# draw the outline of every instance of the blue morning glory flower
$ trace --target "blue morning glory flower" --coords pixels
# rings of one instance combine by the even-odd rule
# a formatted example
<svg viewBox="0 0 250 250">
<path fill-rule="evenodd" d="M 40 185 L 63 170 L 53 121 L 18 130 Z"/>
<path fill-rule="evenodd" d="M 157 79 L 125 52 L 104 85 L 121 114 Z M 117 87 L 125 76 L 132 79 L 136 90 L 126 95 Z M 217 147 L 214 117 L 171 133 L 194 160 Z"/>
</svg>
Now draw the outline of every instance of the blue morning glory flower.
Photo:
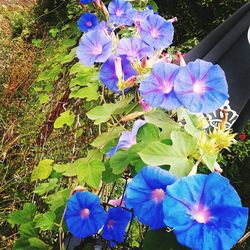
<svg viewBox="0 0 250 250">
<path fill-rule="evenodd" d="M 77 49 L 77 56 L 82 64 L 86 66 L 91 66 L 96 62 L 104 62 L 111 56 L 112 52 L 112 39 L 106 34 L 102 30 L 98 29 L 99 30 L 94 30 L 90 31 L 83 35 L 80 41 L 79 47 Z"/>
<path fill-rule="evenodd" d="M 79 29 L 83 32 L 86 32 L 95 28 L 98 24 L 98 18 L 94 14 L 87 12 L 85 12 L 80 18 L 78 21 L 78 25 Z"/>
<path fill-rule="evenodd" d="M 142 169 L 132 180 L 128 185 L 126 189 L 125 197 L 125 201 L 126 207 L 134 209 L 135 216 L 137 216 L 139 221 L 144 224 L 149 226 L 153 229 L 163 228 L 165 225 L 163 221 L 164 216 L 163 213 L 163 201 L 166 195 L 166 188 L 175 182 L 177 178 L 169 172 L 158 167 L 147 166 Z"/>
<path fill-rule="evenodd" d="M 83 4 L 87 4 L 91 2 L 94 2 L 94 0 L 81 0 L 79 1 Z"/>
<path fill-rule="evenodd" d="M 221 107 L 229 97 L 228 92 L 228 88 L 227 83 L 224 72 L 219 65 L 214 65 L 211 63 L 198 59 L 193 62 L 189 62 L 185 67 L 181 67 L 175 79 L 174 84 L 174 89 L 177 97 L 183 105 L 187 109 L 192 112 L 197 113 L 201 112 L 206 114 L 214 111 Z"/>
<path fill-rule="evenodd" d="M 179 70 L 179 66 L 171 64 L 165 62 L 161 62 L 154 65 L 152 72 L 146 79 L 141 82 L 139 90 L 142 96 L 146 103 L 153 107 L 160 107 L 169 110 L 175 109 L 181 105 L 175 94 L 174 89 L 174 79 Z"/>
<path fill-rule="evenodd" d="M 113 1 L 109 3 L 108 8 L 110 16 L 110 22 L 116 23 L 118 25 L 131 25 L 132 23 L 131 17 L 135 12 L 135 11 L 132 7 L 131 3 L 128 2 L 124 0 L 113 0 Z"/>
<path fill-rule="evenodd" d="M 132 19 L 134 24 L 138 26 L 140 29 L 140 24 L 143 20 L 144 22 L 147 17 L 148 16 L 154 13 L 153 10 L 147 9 L 148 10 L 138 11 L 134 12 L 133 15 L 132 17 L 131 15 L 131 19 Z"/>
<path fill-rule="evenodd" d="M 111 56 L 102 66 L 100 70 L 99 78 L 104 84 L 106 86 L 112 91 L 120 94 L 120 90 L 118 86 L 118 79 L 116 65 L 115 59 L 118 57 L 114 56 Z M 118 59 L 120 58 L 122 71 L 123 77 L 124 82 L 134 76 L 137 76 L 137 73 L 135 69 L 133 69 L 131 65 L 129 60 L 124 56 L 120 56 Z"/>
<path fill-rule="evenodd" d="M 222 250 L 227 250 L 231 248 L 243 234 L 246 228 L 248 219 L 248 208 L 242 207 L 240 199 L 238 195 L 227 179 L 216 173 L 209 174 L 211 175 L 198 174 L 182 178 L 178 180 L 172 185 L 167 188 L 166 198 L 163 203 L 164 213 L 164 223 L 173 229 L 178 241 L 182 244 L 195 250 L 207 250 L 211 249 Z"/>
<path fill-rule="evenodd" d="M 140 120 L 140 119 L 135 121 L 131 131 L 126 131 L 122 132 L 121 136 L 120 137 L 117 145 L 116 146 L 116 147 L 111 148 L 111 150 L 105 155 L 109 157 L 110 157 L 115 154 L 116 151 L 121 148 L 126 149 L 128 149 L 135 144 L 136 144 L 136 137 L 138 130 L 146 123 L 144 120 Z"/>
<path fill-rule="evenodd" d="M 140 23 L 140 35 L 142 39 L 152 47 L 156 49 L 163 49 L 169 47 L 169 46 L 172 42 L 174 33 L 174 29 L 172 23 L 172 22 L 166 20 L 162 17 L 156 14 L 152 14 L 152 15 L 147 16 L 146 20 Z"/>
<path fill-rule="evenodd" d="M 118 43 L 116 53 L 119 55 L 125 55 L 130 59 L 141 59 L 147 56 L 149 56 L 153 55 L 154 52 L 152 48 L 147 44 L 139 38 L 135 36 L 134 36 L 130 38 L 122 38 Z"/>
<path fill-rule="evenodd" d="M 67 203 L 67 207 L 65 215 L 65 221 L 67 226 L 69 230 L 75 237 L 80 238 L 84 238 L 96 234 L 103 225 L 105 221 L 106 216 L 105 212 L 103 208 L 100 204 L 100 200 L 98 196 L 92 193 L 88 192 L 77 192 L 71 196 Z"/>
<path fill-rule="evenodd" d="M 109 241 L 110 245 L 111 248 L 118 244 L 116 243 L 121 243 L 124 241 L 125 231 L 128 224 L 131 219 L 132 214 L 128 211 L 123 209 L 120 207 L 114 207 L 116 208 L 111 208 L 108 210 L 106 220 L 104 225 L 102 237 L 105 239 Z"/>
</svg>

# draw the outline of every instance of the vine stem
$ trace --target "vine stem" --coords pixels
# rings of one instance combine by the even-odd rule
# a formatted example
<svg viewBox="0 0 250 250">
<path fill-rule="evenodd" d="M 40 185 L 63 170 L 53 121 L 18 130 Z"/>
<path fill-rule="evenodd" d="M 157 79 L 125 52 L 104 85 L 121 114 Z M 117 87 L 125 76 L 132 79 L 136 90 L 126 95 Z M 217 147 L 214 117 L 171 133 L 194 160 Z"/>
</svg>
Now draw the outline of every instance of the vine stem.
<svg viewBox="0 0 250 250">
<path fill-rule="evenodd" d="M 203 158 L 205 153 L 203 153 L 199 158 L 195 164 L 192 168 L 189 174 L 187 175 L 189 176 L 193 175 L 197 173 L 198 166 L 201 162 Z"/>
<path fill-rule="evenodd" d="M 250 231 L 246 233 L 237 243 L 237 245 L 239 245 L 243 244 L 243 242 L 247 240 L 250 236 Z"/>
<path fill-rule="evenodd" d="M 60 222 L 58 231 L 59 245 L 59 249 L 62 250 L 62 226 L 64 219 L 67 208 L 67 204 L 64 209 L 62 217 Z M 67 198 L 69 199 L 73 192 L 71 192 L 69 197 Z"/>
</svg>

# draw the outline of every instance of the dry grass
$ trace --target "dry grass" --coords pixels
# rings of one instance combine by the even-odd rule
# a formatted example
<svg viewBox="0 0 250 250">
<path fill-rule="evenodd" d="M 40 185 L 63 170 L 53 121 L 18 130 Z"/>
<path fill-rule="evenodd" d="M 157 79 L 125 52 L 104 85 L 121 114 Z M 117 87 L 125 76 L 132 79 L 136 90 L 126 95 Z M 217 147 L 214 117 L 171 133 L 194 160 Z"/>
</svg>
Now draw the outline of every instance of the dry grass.
<svg viewBox="0 0 250 250">
<path fill-rule="evenodd" d="M 36 59 L 36 52 L 33 46 L 31 46 L 20 40 L 20 41 L 11 43 L 11 51 L 15 51 L 15 53 L 10 53 L 8 59 L 9 63 L 4 67 L 4 71 L 3 78 L 4 76 L 3 93 L 3 99 L 12 98 L 16 94 L 17 90 L 21 89 L 22 95 L 26 95 L 28 89 L 32 83 L 34 79 L 33 73 L 34 67 L 34 63 Z"/>
</svg>

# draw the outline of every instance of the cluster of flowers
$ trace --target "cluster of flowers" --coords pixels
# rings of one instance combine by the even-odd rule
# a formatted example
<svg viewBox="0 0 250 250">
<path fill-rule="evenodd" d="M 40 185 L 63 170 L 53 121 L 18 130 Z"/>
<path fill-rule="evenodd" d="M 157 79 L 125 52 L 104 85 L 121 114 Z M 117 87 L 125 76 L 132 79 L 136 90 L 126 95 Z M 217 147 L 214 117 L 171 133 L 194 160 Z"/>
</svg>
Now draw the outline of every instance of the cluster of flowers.
<svg viewBox="0 0 250 250">
<path fill-rule="evenodd" d="M 97 63 L 101 63 L 99 79 L 110 90 L 119 94 L 123 93 L 138 86 L 141 97 L 141 106 L 146 110 L 152 107 L 158 107 L 167 110 L 175 109 L 181 105 L 192 112 L 207 114 L 219 108 L 228 98 L 228 91 L 227 84 L 223 70 L 218 66 L 199 59 L 186 65 L 180 57 L 180 66 L 172 63 L 172 57 L 162 51 L 172 44 L 174 31 L 173 23 L 176 19 L 166 20 L 150 9 L 140 10 L 135 10 L 130 3 L 124 0 L 113 0 L 106 9 L 105 5 L 99 0 L 80 0 L 83 5 L 90 3 L 101 9 L 107 20 L 99 22 L 95 14 L 85 12 L 78 23 L 80 29 L 84 32 L 77 50 L 77 55 L 81 63 L 86 66 L 91 66 Z M 196 250 L 207 249 L 230 249 L 243 234 L 247 225 L 248 209 L 242 207 L 239 196 L 227 180 L 219 174 L 213 173 L 209 175 L 197 174 L 178 179 L 167 171 L 158 167 L 146 166 L 127 184 L 124 200 L 121 200 L 106 212 L 102 206 L 98 196 L 89 192 L 77 192 L 69 199 L 65 216 L 65 220 L 70 232 L 76 237 L 82 238 L 102 232 L 102 237 L 109 241 L 111 247 L 123 242 L 127 225 L 133 217 L 129 211 L 133 211 L 136 218 L 142 223 L 154 230 L 165 227 L 172 228 L 178 240 L 181 244 Z M 142 120 L 137 120 L 134 124 L 132 130 L 123 132 L 116 146 L 107 153 L 108 157 L 114 155 L 119 148 L 127 149 L 136 143 L 136 135 L 139 129 L 146 123 Z M 119 38 L 119 31 L 125 27 L 130 26 L 130 37 Z"/>
<path fill-rule="evenodd" d="M 103 227 L 102 237 L 109 241 L 110 247 L 117 245 L 119 243 L 123 242 L 126 228 L 129 222 L 132 218 L 131 213 L 127 210 L 123 208 L 119 207 L 111 207 L 106 214 L 105 209 L 101 206 L 99 197 L 93 193 L 87 192 L 77 192 L 71 196 L 70 200 L 68 201 L 67 208 L 65 215 L 65 220 L 70 232 L 77 238 L 84 238 L 95 234 Z"/>
<path fill-rule="evenodd" d="M 163 50 L 169 47 L 172 42 L 174 32 L 173 23 L 177 19 L 166 20 L 149 9 L 138 11 L 132 8 L 131 4 L 124 0 L 113 0 L 108 6 L 108 11 L 109 19 L 99 23 L 97 18 L 94 14 L 86 12 L 79 20 L 78 24 L 82 31 L 87 32 L 82 37 L 76 54 L 83 65 L 90 66 L 96 63 L 103 63 L 101 68 L 99 77 L 103 84 L 112 91 L 118 93 L 125 92 L 140 82 L 139 92 L 146 103 L 153 107 L 160 107 L 167 110 L 175 109 L 182 105 L 190 111 L 196 113 L 209 113 L 219 108 L 228 98 L 228 89 L 226 79 L 223 71 L 219 66 L 199 59 L 186 65 L 179 66 L 175 64 L 171 64 L 172 58 L 166 53 L 162 53 Z M 131 37 L 127 38 L 125 37 L 120 39 L 116 32 L 126 26 L 130 26 L 133 31 Z M 103 4 L 101 8 L 106 8 Z"/>
<path fill-rule="evenodd" d="M 211 173 L 210 175 L 198 174 L 178 179 L 167 171 L 157 167 L 147 166 L 140 171 L 127 186 L 124 201 L 119 199 L 117 207 L 110 208 L 106 214 L 97 195 L 87 192 L 78 192 L 73 195 L 68 202 L 65 217 L 66 223 L 71 233 L 76 237 L 83 238 L 97 233 L 103 228 L 102 237 L 109 241 L 111 248 L 118 243 L 123 242 L 128 223 L 133 217 L 129 211 L 119 205 L 122 204 L 128 209 L 133 209 L 135 215 L 141 223 L 151 227 L 151 229 L 159 229 L 167 226 L 172 228 L 178 240 L 181 244 L 196 250 L 215 249 L 222 250 L 230 249 L 242 235 L 246 229 L 248 218 L 248 209 L 242 207 L 240 199 L 238 195 L 227 179 L 216 173 Z"/>
</svg>

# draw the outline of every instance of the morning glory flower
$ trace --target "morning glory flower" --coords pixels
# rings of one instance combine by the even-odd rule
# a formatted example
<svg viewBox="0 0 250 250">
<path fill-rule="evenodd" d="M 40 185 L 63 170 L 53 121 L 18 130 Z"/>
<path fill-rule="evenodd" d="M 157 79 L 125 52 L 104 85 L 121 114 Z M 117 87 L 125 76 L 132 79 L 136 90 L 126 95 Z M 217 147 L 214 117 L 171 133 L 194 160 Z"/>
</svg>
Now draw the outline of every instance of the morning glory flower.
<svg viewBox="0 0 250 250">
<path fill-rule="evenodd" d="M 128 81 L 126 80 L 133 79 L 130 77 L 137 76 L 137 72 L 132 67 L 129 60 L 124 56 L 117 57 L 115 56 L 111 56 L 102 66 L 100 70 L 99 78 L 104 84 L 106 86 L 111 90 L 116 93 L 120 93 L 121 90 L 118 85 L 119 80 Z M 123 79 L 118 79 L 118 77 L 121 77 L 121 73 L 123 75 Z M 119 65 L 119 61 L 120 63 L 122 65 Z"/>
<path fill-rule="evenodd" d="M 248 219 L 248 208 L 242 207 L 240 199 L 238 195 L 227 179 L 216 173 L 211 173 L 210 175 L 198 174 L 182 178 L 178 180 L 172 185 L 167 188 L 166 198 L 163 205 L 164 209 L 164 221 L 168 227 L 172 227 L 177 239 L 181 244 L 196 250 L 207 250 L 211 249 L 222 250 L 227 250 L 231 248 L 243 234 L 246 228 Z"/>
<path fill-rule="evenodd" d="M 114 0 L 108 4 L 108 10 L 110 15 L 110 19 L 109 21 L 117 24 L 118 25 L 131 25 L 132 23 L 131 17 L 135 12 L 135 11 L 132 7 L 131 3 L 128 2 L 124 0 Z"/>
<path fill-rule="evenodd" d="M 122 38 L 118 43 L 116 53 L 119 55 L 125 55 L 130 59 L 141 59 L 147 56 L 151 56 L 153 53 L 154 52 L 152 48 L 147 44 L 139 38 L 135 36 L 134 36 L 130 38 Z"/>
<path fill-rule="evenodd" d="M 107 217 L 104 225 L 102 237 L 107 240 L 108 240 L 111 248 L 118 244 L 116 243 L 121 243 L 124 241 L 125 231 L 128 224 L 131 219 L 131 215 L 132 216 L 130 212 L 120 207 L 116 207 L 114 208 L 110 208 L 107 213 Z"/>
<path fill-rule="evenodd" d="M 79 47 L 77 49 L 77 56 L 82 64 L 86 66 L 91 66 L 96 62 L 104 62 L 111 56 L 112 52 L 112 41 L 111 37 L 106 34 L 102 30 L 98 29 L 99 30 L 94 30 L 90 31 L 83 35 L 80 41 Z"/>
<path fill-rule="evenodd" d="M 135 121 L 131 131 L 126 131 L 122 132 L 121 136 L 120 137 L 117 145 L 116 146 L 116 147 L 111 148 L 111 150 L 105 155 L 109 157 L 110 157 L 115 154 L 116 151 L 121 148 L 126 149 L 128 149 L 135 144 L 136 144 L 136 137 L 138 130 L 146 123 L 144 120 L 140 120 L 140 119 Z"/>
<path fill-rule="evenodd" d="M 88 192 L 77 192 L 71 196 L 67 203 L 67 207 L 65 215 L 65 221 L 67 226 L 69 230 L 75 237 L 80 238 L 84 238 L 96 234 L 103 225 L 105 221 L 106 216 L 105 212 L 103 208 L 100 204 L 100 200 L 98 196 L 92 193 Z"/>
<path fill-rule="evenodd" d="M 177 178 L 169 172 L 158 167 L 147 166 L 142 169 L 132 180 L 128 185 L 126 189 L 125 198 L 126 207 L 134 209 L 135 216 L 137 216 L 139 221 L 144 224 L 149 226 L 153 229 L 158 229 L 164 227 L 165 225 L 163 221 L 164 216 L 163 213 L 163 201 L 165 198 L 168 199 L 166 196 L 166 188 L 175 182 Z"/>
<path fill-rule="evenodd" d="M 153 10 L 147 9 L 148 10 L 138 11 L 134 12 L 133 15 L 132 17 L 131 15 L 131 19 L 132 19 L 134 24 L 140 29 L 140 25 L 142 21 L 144 21 L 147 17 L 148 16 L 154 13 Z"/>
<path fill-rule="evenodd" d="M 174 33 L 174 29 L 172 23 L 172 22 L 166 20 L 162 17 L 156 14 L 152 14 L 152 15 L 147 16 L 146 20 L 142 21 L 140 25 L 140 35 L 143 40 L 152 47 L 156 49 L 163 49 L 169 47 L 169 46 L 172 42 Z"/>
<path fill-rule="evenodd" d="M 83 4 L 87 4 L 91 2 L 94 2 L 94 0 L 81 0 L 79 1 Z"/>
<path fill-rule="evenodd" d="M 169 110 L 175 109 L 181 105 L 175 94 L 174 89 L 174 79 L 179 70 L 179 66 L 171 64 L 164 62 L 158 62 L 160 63 L 154 64 L 152 72 L 146 79 L 141 82 L 139 90 L 143 98 L 146 103 L 153 107 L 160 107 L 164 109 Z"/>
<path fill-rule="evenodd" d="M 185 67 L 181 67 L 174 81 L 174 89 L 177 97 L 183 105 L 186 108 L 190 111 L 196 113 L 200 112 L 205 114 L 210 113 L 220 108 L 225 102 L 229 98 L 228 92 L 228 88 L 227 83 L 224 72 L 219 65 L 214 65 L 211 63 L 198 59 L 193 62 L 189 62 Z"/>
<path fill-rule="evenodd" d="M 79 29 L 83 32 L 86 32 L 95 28 L 98 24 L 98 18 L 94 14 L 87 12 L 85 12 L 80 18 L 78 21 L 78 25 Z"/>
</svg>

